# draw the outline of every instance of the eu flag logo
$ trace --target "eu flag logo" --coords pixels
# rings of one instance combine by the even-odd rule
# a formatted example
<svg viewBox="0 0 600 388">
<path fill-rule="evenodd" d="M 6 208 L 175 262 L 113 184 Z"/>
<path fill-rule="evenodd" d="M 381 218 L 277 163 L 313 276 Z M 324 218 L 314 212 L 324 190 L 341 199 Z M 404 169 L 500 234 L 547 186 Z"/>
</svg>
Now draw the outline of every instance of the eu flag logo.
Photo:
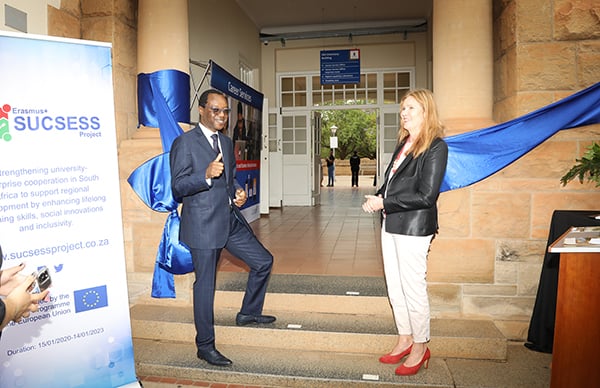
<svg viewBox="0 0 600 388">
<path fill-rule="evenodd" d="M 74 291 L 75 311 L 77 313 L 87 311 L 104 307 L 108 306 L 107 291 L 106 285 L 105 285 Z"/>
</svg>

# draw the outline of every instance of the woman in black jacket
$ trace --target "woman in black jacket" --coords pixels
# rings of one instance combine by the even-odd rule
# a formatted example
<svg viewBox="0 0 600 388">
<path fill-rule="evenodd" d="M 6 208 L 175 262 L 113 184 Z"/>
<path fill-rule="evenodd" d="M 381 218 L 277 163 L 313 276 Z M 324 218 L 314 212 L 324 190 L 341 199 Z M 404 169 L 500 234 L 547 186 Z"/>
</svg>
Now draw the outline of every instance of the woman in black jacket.
<svg viewBox="0 0 600 388">
<path fill-rule="evenodd" d="M 447 162 L 448 148 L 443 139 L 444 127 L 439 119 L 432 93 L 427 90 L 414 90 L 407 93 L 401 101 L 401 125 L 398 145 L 386 170 L 382 187 L 373 195 L 367 195 L 362 210 L 372 213 L 381 210 L 382 218 L 381 240 L 385 275 L 389 298 L 398 331 L 398 342 L 392 351 L 379 359 L 381 363 L 397 364 L 407 355 L 406 361 L 395 369 L 398 375 L 415 375 L 423 364 L 426 369 L 431 355 L 426 343 L 430 340 L 430 314 L 426 280 L 427 258 L 431 242 L 438 229 L 437 201 Z"/>
</svg>

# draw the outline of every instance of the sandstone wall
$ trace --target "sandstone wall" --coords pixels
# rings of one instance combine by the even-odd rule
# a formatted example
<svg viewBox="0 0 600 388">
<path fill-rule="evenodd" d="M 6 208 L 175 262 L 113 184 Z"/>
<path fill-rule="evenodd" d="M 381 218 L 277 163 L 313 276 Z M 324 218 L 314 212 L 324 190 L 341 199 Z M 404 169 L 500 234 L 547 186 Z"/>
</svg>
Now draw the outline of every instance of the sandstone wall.
<svg viewBox="0 0 600 388">
<path fill-rule="evenodd" d="M 137 54 L 136 45 L 137 39 L 137 0 L 62 0 L 60 10 L 48 5 L 48 35 L 112 43 L 113 69 L 113 84 L 114 92 L 117 138 L 118 143 L 135 135 L 137 125 Z"/>
<path fill-rule="evenodd" d="M 521 340 L 525 339 L 537 289 L 550 221 L 553 210 L 600 209 L 600 190 L 592 185 L 573 182 L 562 188 L 559 180 L 592 141 L 600 140 L 600 126 L 596 125 L 560 132 L 508 167 L 491 177 L 470 187 L 442 194 L 440 201 L 440 235 L 434 242 L 430 258 L 428 278 L 430 282 L 436 314 L 492 318 L 508 337 Z M 494 0 L 494 121 L 504 122 L 550 104 L 600 80 L 600 10 L 599 3 L 581 0 Z"/>
<path fill-rule="evenodd" d="M 575 182 L 561 188 L 559 180 L 592 141 L 600 139 L 600 125 L 560 132 L 512 165 L 491 177 L 470 187 L 442 194 L 440 201 L 441 230 L 432 247 L 428 273 L 434 317 L 451 316 L 492 318 L 508 337 L 521 340 L 525 338 L 537 287 L 551 215 L 554 209 L 599 209 L 600 191 L 592 185 Z M 501 122 L 517 117 L 567 96 L 600 80 L 600 43 L 599 12 L 597 2 L 581 0 L 494 0 L 494 121 Z M 49 35 L 105 41 L 113 43 L 115 101 L 125 238 L 125 247 L 131 298 L 137 298 L 136 290 L 146 294 L 150 284 L 155 257 L 165 218 L 164 214 L 151 211 L 142 204 L 125 181 L 132 171 L 146 160 L 162 152 L 157 130 L 137 129 L 136 96 L 136 0 L 62 0 L 60 9 L 49 7 Z M 189 303 L 190 276 L 177 277 L 178 299 L 168 303 Z"/>
</svg>

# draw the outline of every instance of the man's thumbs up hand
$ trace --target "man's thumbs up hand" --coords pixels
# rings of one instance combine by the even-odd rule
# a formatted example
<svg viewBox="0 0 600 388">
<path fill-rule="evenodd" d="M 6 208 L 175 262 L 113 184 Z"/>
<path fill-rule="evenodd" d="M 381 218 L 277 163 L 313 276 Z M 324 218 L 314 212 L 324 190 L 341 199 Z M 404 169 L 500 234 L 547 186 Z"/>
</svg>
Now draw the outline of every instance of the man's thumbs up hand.
<svg viewBox="0 0 600 388">
<path fill-rule="evenodd" d="M 214 179 L 220 177 L 224 169 L 224 165 L 222 161 L 222 153 L 219 153 L 215 159 L 208 166 L 206 170 L 205 177 L 207 179 Z"/>
</svg>

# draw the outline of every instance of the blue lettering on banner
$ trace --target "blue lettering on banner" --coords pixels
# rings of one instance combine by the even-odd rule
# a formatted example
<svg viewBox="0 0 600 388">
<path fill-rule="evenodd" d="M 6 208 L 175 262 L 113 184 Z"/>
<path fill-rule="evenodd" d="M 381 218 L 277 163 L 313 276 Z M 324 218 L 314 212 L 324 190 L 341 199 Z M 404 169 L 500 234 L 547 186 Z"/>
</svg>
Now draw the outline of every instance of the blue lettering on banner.
<svg viewBox="0 0 600 388">
<path fill-rule="evenodd" d="M 264 95 L 239 80 L 211 60 L 210 64 L 211 74 L 211 78 L 210 82 L 211 86 L 223 92 L 232 97 L 260 110 L 262 109 Z"/>
<path fill-rule="evenodd" d="M 54 117 L 50 116 L 16 116 L 14 119 L 14 130 L 21 131 L 29 130 L 34 131 L 43 129 L 47 131 L 52 130 L 100 130 L 100 119 L 97 117 L 87 117 L 83 116 L 79 117 L 71 116 L 66 117 L 62 116 L 58 116 Z"/>
<path fill-rule="evenodd" d="M 77 313 L 83 312 L 108 306 L 107 291 L 106 285 L 100 286 L 84 289 L 74 291 L 75 311 Z"/>
</svg>

